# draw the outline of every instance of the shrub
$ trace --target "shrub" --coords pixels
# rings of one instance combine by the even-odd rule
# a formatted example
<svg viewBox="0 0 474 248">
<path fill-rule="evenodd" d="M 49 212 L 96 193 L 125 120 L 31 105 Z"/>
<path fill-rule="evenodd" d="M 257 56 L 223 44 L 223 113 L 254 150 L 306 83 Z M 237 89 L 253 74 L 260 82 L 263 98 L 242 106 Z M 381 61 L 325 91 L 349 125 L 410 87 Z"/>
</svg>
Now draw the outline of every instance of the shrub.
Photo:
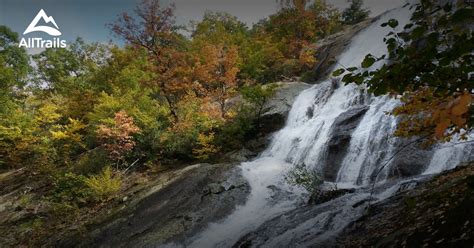
<svg viewBox="0 0 474 248">
<path fill-rule="evenodd" d="M 96 174 L 101 172 L 104 168 L 104 167 L 110 163 L 109 160 L 107 151 L 101 147 L 90 150 L 80 155 L 76 158 L 76 162 L 74 165 L 73 171 L 78 174 L 88 175 L 91 174 Z"/>
<path fill-rule="evenodd" d="M 109 157 L 112 161 L 119 162 L 124 160 L 126 155 L 131 152 L 134 148 L 136 144 L 133 135 L 141 131 L 135 124 L 133 118 L 128 115 L 125 111 L 120 111 L 115 113 L 114 122 L 112 126 L 102 125 L 99 126 L 97 132 L 98 136 L 101 141 L 102 145 L 109 155 Z"/>
<path fill-rule="evenodd" d="M 101 174 L 89 177 L 85 179 L 85 183 L 91 192 L 92 200 L 99 201 L 106 201 L 112 199 L 119 190 L 120 190 L 122 183 L 121 177 L 118 175 L 113 173 L 111 167 L 106 167 Z"/>
<path fill-rule="evenodd" d="M 69 172 L 62 175 L 56 176 L 53 183 L 54 187 L 52 194 L 52 198 L 53 202 L 60 202 L 64 203 L 68 202 L 70 203 L 79 204 L 87 202 L 87 201 L 90 196 L 90 192 L 87 188 L 85 182 L 86 177 Z"/>
<path fill-rule="evenodd" d="M 271 110 L 271 107 L 268 106 L 268 101 L 273 97 L 276 92 L 277 84 L 273 84 L 271 85 L 257 85 L 250 87 L 244 87 L 241 92 L 243 98 L 249 106 L 249 110 L 255 121 L 256 127 L 257 129 L 260 128 L 260 120 L 263 114 Z"/>
<path fill-rule="evenodd" d="M 98 142 L 97 131 L 101 125 L 110 128 L 115 127 L 114 115 L 122 110 L 126 112 L 129 116 L 133 118 L 133 122 L 141 131 L 132 135 L 135 143 L 135 147 L 126 157 L 127 159 L 132 158 L 145 157 L 140 161 L 155 159 L 162 147 L 161 137 L 169 124 L 169 111 L 167 107 L 161 104 L 156 100 L 151 97 L 151 90 L 143 87 L 136 87 L 132 89 L 125 89 L 121 91 L 117 90 L 111 95 L 104 93 L 100 95 L 98 102 L 95 106 L 93 111 L 89 113 L 88 118 L 90 120 L 89 131 L 91 134 L 89 138 L 90 140 Z"/>
<path fill-rule="evenodd" d="M 288 173 L 285 177 L 286 180 L 290 185 L 303 187 L 305 189 L 309 192 L 312 193 L 319 191 L 319 187 L 323 182 L 323 181 L 318 173 L 314 171 L 310 170 L 307 169 L 305 165 L 298 165 L 288 172 Z"/>
<path fill-rule="evenodd" d="M 226 151 L 237 149 L 241 148 L 244 143 L 252 137 L 256 132 L 254 121 L 255 119 L 252 110 L 247 106 L 241 106 L 235 117 L 224 125 L 216 137 L 216 143 Z"/>
<path fill-rule="evenodd" d="M 51 217 L 56 220 L 58 220 L 64 223 L 66 218 L 68 222 L 72 222 L 77 219 L 80 215 L 80 208 L 74 204 L 69 202 L 50 202 L 49 204 Z"/>
<path fill-rule="evenodd" d="M 213 155 L 219 151 L 219 148 L 214 144 L 215 136 L 214 138 L 214 133 L 210 132 L 212 133 L 206 134 L 208 135 L 201 133 L 198 135 L 198 142 L 197 147 L 193 149 L 193 153 L 196 158 L 199 159 L 203 160 L 207 160 Z"/>
<path fill-rule="evenodd" d="M 204 136 L 200 138 L 200 134 L 208 134 L 219 128 L 224 122 L 220 115 L 219 111 L 211 102 L 204 100 L 192 95 L 188 95 L 179 102 L 176 108 L 177 112 L 178 120 L 163 133 L 161 140 L 163 147 L 162 155 L 167 158 L 180 159 L 193 159 L 193 149 L 202 145 Z"/>
</svg>

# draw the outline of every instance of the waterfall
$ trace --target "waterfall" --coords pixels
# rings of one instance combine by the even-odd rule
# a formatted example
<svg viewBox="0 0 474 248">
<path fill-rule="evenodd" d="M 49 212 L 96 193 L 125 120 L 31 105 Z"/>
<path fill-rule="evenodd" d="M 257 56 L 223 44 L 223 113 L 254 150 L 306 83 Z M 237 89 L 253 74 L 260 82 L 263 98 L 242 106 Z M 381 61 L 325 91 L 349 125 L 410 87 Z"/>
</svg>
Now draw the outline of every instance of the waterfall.
<svg viewBox="0 0 474 248">
<path fill-rule="evenodd" d="M 201 233 L 189 239 L 185 246 L 194 247 L 230 247 L 243 236 L 257 229 L 270 220 L 279 222 L 274 223 L 269 232 L 276 232 L 278 237 L 263 241 L 269 247 L 287 244 L 295 237 L 305 234 L 304 230 L 316 232 L 329 229 L 340 230 L 350 221 L 355 219 L 359 210 L 351 205 L 368 197 L 368 192 L 362 190 L 358 193 L 345 196 L 330 205 L 323 205 L 314 209 L 313 216 L 307 216 L 303 223 L 294 223 L 284 214 L 296 210 L 304 190 L 290 186 L 284 179 L 286 173 L 297 165 L 302 165 L 310 169 L 321 173 L 331 165 L 335 173 L 333 180 L 340 187 L 352 187 L 363 188 L 375 180 L 386 184 L 376 197 L 381 198 L 388 197 L 397 190 L 397 183 L 386 181 L 395 168 L 396 160 L 390 161 L 399 144 L 399 140 L 391 136 L 398 120 L 387 113 L 400 103 L 396 100 L 386 97 L 375 97 L 367 93 L 365 87 L 352 84 L 344 85 L 328 79 L 302 92 L 295 101 L 289 114 L 286 125 L 283 129 L 274 134 L 271 144 L 257 159 L 240 164 L 244 175 L 250 185 L 251 191 L 247 202 L 221 221 L 211 224 Z M 410 20 L 411 12 L 408 7 L 396 9 L 386 13 L 364 30 L 354 37 L 350 45 L 338 58 L 340 66 L 350 67 L 360 65 L 366 54 L 370 53 L 375 56 L 380 56 L 386 53 L 386 48 L 382 38 L 390 31 L 388 27 L 381 27 L 382 23 L 393 18 L 398 19 L 401 28 Z M 460 162 L 473 158 L 472 147 L 459 145 L 454 147 L 446 146 L 427 153 L 432 161 L 426 164 L 425 174 L 434 173 L 454 167 Z M 345 152 L 331 158 L 330 143 L 336 133 L 337 126 L 345 116 L 359 116 L 359 122 L 348 135 L 350 141 L 345 146 Z M 374 174 L 380 170 L 381 174 L 375 179 Z M 322 225 L 332 220 L 330 227 Z M 325 236 L 321 234 L 313 243 Z M 335 160 L 339 161 L 337 166 L 333 164 Z M 376 63 L 373 68 L 381 65 Z"/>
</svg>

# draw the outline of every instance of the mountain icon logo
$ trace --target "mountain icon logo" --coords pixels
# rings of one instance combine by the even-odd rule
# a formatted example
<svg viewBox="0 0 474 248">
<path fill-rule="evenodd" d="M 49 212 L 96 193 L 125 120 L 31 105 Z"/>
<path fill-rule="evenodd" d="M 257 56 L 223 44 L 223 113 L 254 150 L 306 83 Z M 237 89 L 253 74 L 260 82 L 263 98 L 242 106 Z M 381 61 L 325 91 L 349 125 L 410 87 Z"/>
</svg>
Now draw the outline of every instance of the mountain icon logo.
<svg viewBox="0 0 474 248">
<path fill-rule="evenodd" d="M 33 32 L 39 31 L 44 32 L 52 36 L 59 36 L 62 34 L 59 30 L 59 28 L 54 19 L 52 16 L 47 16 L 46 12 L 42 9 L 41 9 L 36 16 L 29 25 L 24 32 L 23 35 Z M 48 26 L 36 26 L 40 20 L 41 19 L 43 19 L 45 23 L 52 23 L 56 28 Z"/>
</svg>

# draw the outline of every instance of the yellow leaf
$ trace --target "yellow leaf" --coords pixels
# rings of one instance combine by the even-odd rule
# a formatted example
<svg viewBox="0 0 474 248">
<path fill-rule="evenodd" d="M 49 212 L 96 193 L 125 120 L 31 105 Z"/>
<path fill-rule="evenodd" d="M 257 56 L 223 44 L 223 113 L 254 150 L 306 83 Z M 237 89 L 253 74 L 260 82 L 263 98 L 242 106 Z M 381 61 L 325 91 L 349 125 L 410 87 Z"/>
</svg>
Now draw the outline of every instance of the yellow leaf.
<svg viewBox="0 0 474 248">
<path fill-rule="evenodd" d="M 55 140 L 67 139 L 68 137 L 68 136 L 65 132 L 61 131 L 50 131 L 51 135 L 52 133 L 52 138 Z"/>
</svg>

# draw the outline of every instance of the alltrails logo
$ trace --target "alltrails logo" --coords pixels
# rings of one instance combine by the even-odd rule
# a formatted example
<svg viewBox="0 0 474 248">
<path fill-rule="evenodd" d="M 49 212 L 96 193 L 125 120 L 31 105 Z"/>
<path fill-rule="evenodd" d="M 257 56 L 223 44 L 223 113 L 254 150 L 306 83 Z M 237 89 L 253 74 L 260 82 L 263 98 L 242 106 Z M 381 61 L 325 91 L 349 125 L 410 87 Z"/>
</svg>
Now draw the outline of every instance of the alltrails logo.
<svg viewBox="0 0 474 248">
<path fill-rule="evenodd" d="M 36 16 L 29 25 L 24 32 L 23 35 L 33 32 L 43 32 L 48 34 L 52 36 L 60 36 L 61 33 L 57 24 L 52 16 L 48 16 L 45 11 L 41 9 Z M 67 46 L 66 41 L 59 38 L 54 37 L 53 39 L 33 38 L 22 38 L 19 44 L 19 47 L 32 48 L 64 48 Z M 38 23 L 41 19 L 47 24 L 51 23 L 55 27 L 47 26 L 39 26 Z"/>
</svg>

